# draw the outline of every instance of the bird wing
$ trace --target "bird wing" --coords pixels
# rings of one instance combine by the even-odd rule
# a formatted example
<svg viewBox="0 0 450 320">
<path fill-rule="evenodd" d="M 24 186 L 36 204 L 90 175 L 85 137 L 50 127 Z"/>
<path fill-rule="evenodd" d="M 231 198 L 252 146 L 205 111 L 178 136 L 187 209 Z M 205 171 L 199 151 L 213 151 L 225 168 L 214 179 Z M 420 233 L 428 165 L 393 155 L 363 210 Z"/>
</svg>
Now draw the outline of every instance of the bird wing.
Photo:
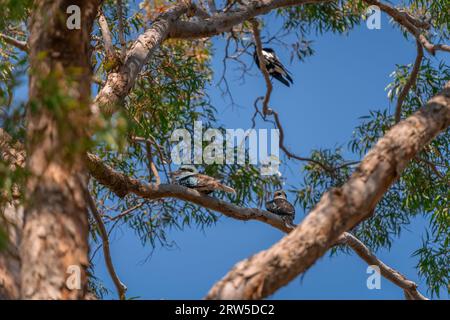
<svg viewBox="0 0 450 320">
<path fill-rule="evenodd" d="M 295 210 L 294 206 L 285 199 L 279 198 L 266 202 L 266 209 L 269 211 L 279 215 L 289 215 L 294 216 L 295 214 Z"/>
<path fill-rule="evenodd" d="M 273 50 L 267 51 L 269 49 L 265 49 L 263 52 L 264 57 L 267 70 L 273 75 L 276 73 L 280 74 L 282 77 L 286 77 L 291 83 L 293 83 L 292 76 L 291 78 L 290 73 L 281 62 L 280 60 Z"/>
<path fill-rule="evenodd" d="M 197 181 L 197 186 L 196 184 L 195 189 L 197 189 L 200 191 L 207 191 L 205 192 L 211 191 L 220 190 L 231 193 L 236 193 L 234 189 L 223 184 L 214 178 L 203 174 L 197 174 L 193 177 L 195 177 Z"/>
</svg>

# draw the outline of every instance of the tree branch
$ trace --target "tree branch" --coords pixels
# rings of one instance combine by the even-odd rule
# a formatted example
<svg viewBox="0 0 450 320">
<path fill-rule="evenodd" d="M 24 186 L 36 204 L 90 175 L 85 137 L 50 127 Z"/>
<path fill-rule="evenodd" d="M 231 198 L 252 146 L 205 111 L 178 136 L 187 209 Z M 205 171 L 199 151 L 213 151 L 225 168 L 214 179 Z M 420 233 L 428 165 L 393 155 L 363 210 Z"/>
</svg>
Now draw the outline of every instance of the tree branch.
<svg viewBox="0 0 450 320">
<path fill-rule="evenodd" d="M 413 35 L 430 54 L 434 55 L 437 50 L 448 51 L 450 52 L 450 46 L 441 44 L 437 44 L 437 45 L 430 43 L 428 39 L 421 33 L 421 29 L 429 29 L 430 25 L 413 17 L 409 14 L 398 9 L 388 4 L 383 3 L 377 0 L 362 0 L 368 4 L 377 6 L 383 11 L 393 18 L 393 20 L 397 22 Z"/>
<path fill-rule="evenodd" d="M 219 199 L 201 194 L 195 190 L 178 185 L 170 184 L 144 184 L 137 180 L 116 171 L 112 168 L 102 162 L 100 158 L 92 154 L 87 154 L 86 160 L 90 173 L 98 182 L 107 187 L 117 195 L 122 198 L 128 194 L 132 193 L 145 199 L 152 200 L 170 197 L 191 202 L 211 210 L 218 211 L 225 215 L 240 220 L 258 220 L 267 223 L 284 232 L 290 230 L 279 216 L 272 213 L 255 208 L 243 208 Z"/>
<path fill-rule="evenodd" d="M 117 4 L 118 24 L 118 36 L 121 47 L 121 61 L 125 61 L 124 60 L 126 56 L 126 43 L 124 33 L 123 13 L 123 9 L 122 0 L 117 0 Z"/>
<path fill-rule="evenodd" d="M 6 43 L 11 45 L 23 51 L 28 52 L 29 49 L 28 46 L 27 42 L 18 40 L 10 36 L 0 33 L 0 39 L 1 39 Z"/>
<path fill-rule="evenodd" d="M 114 61 L 117 57 L 112 41 L 112 37 L 111 34 L 106 18 L 102 12 L 100 12 L 99 15 L 98 20 L 100 28 L 102 34 L 104 47 L 107 59 L 108 62 Z"/>
<path fill-rule="evenodd" d="M 138 181 L 116 171 L 104 163 L 96 155 L 88 154 L 86 159 L 92 176 L 99 182 L 118 194 L 122 197 L 129 193 L 133 193 L 146 199 L 157 199 L 165 197 L 172 197 L 191 202 L 221 213 L 229 217 L 240 220 L 257 220 L 268 224 L 286 233 L 290 233 L 293 229 L 288 227 L 278 216 L 266 211 L 255 209 L 242 208 L 218 199 L 203 195 L 194 190 L 175 185 L 145 185 Z M 417 285 L 403 276 L 395 270 L 387 266 L 373 255 L 367 247 L 354 236 L 346 232 L 344 232 L 333 245 L 342 244 L 348 245 L 354 252 L 370 265 L 376 265 L 380 267 L 381 274 L 390 281 L 404 289 L 407 297 L 419 299 L 426 299 L 417 290 Z M 143 202 L 117 216 L 109 219 L 116 221 L 143 205 Z M 6 135 L 2 135 L 3 131 L 0 128 L 0 147 L 2 141 L 11 141 L 2 139 L 10 137 Z M 121 281 L 116 277 L 115 283 L 119 293 Z M 105 232 L 101 232 L 102 238 L 108 240 L 104 236 Z M 115 271 L 111 271 L 111 277 L 114 278 Z M 105 252 L 105 258 L 111 255 Z M 98 217 L 102 218 L 97 214 L 96 220 L 98 224 Z M 108 244 L 105 249 L 109 252 Z M 96 206 L 92 211 L 96 210 Z M 99 227 L 101 230 L 101 223 Z"/>
<path fill-rule="evenodd" d="M 268 296 L 311 267 L 336 241 L 343 232 L 352 228 L 362 221 L 370 217 L 374 208 L 390 186 L 395 182 L 413 157 L 438 134 L 450 125 L 450 81 L 442 91 L 434 97 L 423 107 L 411 116 L 393 127 L 375 146 L 366 156 L 350 178 L 342 187 L 333 189 L 324 194 L 319 202 L 298 227 L 272 247 L 238 263 L 223 279 L 216 283 L 207 295 L 207 299 L 260 299 Z"/>
<path fill-rule="evenodd" d="M 275 9 L 299 5 L 325 3 L 333 0 L 254 0 L 234 11 L 218 12 L 212 16 L 198 21 L 185 21 L 178 18 L 190 10 L 195 10 L 196 5 L 189 0 L 179 2 L 163 13 L 154 21 L 149 29 L 139 36 L 128 51 L 124 62 L 119 71 L 109 73 L 106 83 L 97 96 L 91 109 L 95 113 L 101 109 L 107 114 L 111 114 L 119 103 L 125 98 L 134 84 L 137 76 L 144 65 L 148 62 L 154 51 L 163 41 L 169 38 L 198 38 L 214 36 L 224 32 L 230 31 L 233 26 L 260 15 L 264 15 Z M 430 28 L 428 24 L 413 17 L 407 13 L 375 0 L 363 0 L 367 3 L 377 5 L 413 34 L 424 47 L 431 52 L 449 49 L 447 45 L 433 45 L 420 33 L 419 28 L 425 29 Z"/>
<path fill-rule="evenodd" d="M 429 300 L 421 294 L 417 289 L 417 284 L 409 280 L 403 275 L 394 269 L 390 267 L 385 264 L 380 260 L 358 239 L 353 235 L 345 231 L 338 239 L 338 243 L 347 245 L 352 248 L 355 253 L 365 261 L 369 265 L 375 265 L 379 267 L 381 275 L 396 285 L 403 289 L 405 293 L 410 299 L 417 300 Z"/>
<path fill-rule="evenodd" d="M 276 228 L 285 233 L 291 232 L 294 229 L 289 227 L 277 216 L 267 211 L 260 210 L 255 208 L 243 208 L 218 199 L 203 195 L 194 190 L 186 188 L 181 186 L 168 184 L 158 185 L 145 185 L 138 181 L 120 173 L 105 164 L 96 156 L 89 154 L 88 159 L 93 177 L 99 182 L 112 190 L 118 190 L 121 195 L 132 193 L 146 199 L 158 199 L 167 197 L 171 197 L 197 204 L 204 207 L 221 213 L 231 218 L 242 220 L 257 220 L 268 224 Z M 364 244 L 351 234 L 344 232 L 333 245 L 342 244 L 348 245 L 353 251 L 370 265 L 376 265 L 380 267 L 381 274 L 386 278 L 410 293 L 417 299 L 426 299 L 417 290 L 417 285 L 411 281 L 407 280 L 403 275 L 386 265 L 374 256 Z M 112 218 L 116 220 L 125 215 L 129 214 L 129 209 L 119 216 Z M 130 210 L 135 210 L 134 206 Z"/>
<path fill-rule="evenodd" d="M 216 3 L 215 5 L 215 0 L 208 0 L 207 3 L 208 1 L 208 6 L 211 13 L 214 14 L 217 12 Z"/>
<path fill-rule="evenodd" d="M 422 46 L 419 41 L 416 41 L 417 53 L 413 68 L 409 78 L 407 82 L 401 91 L 398 97 L 396 106 L 395 117 L 395 123 L 399 122 L 401 118 L 402 105 L 410 90 L 415 84 L 419 73 L 421 64 L 423 57 L 423 50 Z"/>
<path fill-rule="evenodd" d="M 264 77 L 266 84 L 267 89 L 266 94 L 263 101 L 263 105 L 262 112 L 264 116 L 269 115 L 271 111 L 268 105 L 270 100 L 271 93 L 273 88 L 270 80 L 270 76 L 268 71 L 264 62 L 265 60 L 262 53 L 262 46 L 259 29 L 259 24 L 256 19 L 252 18 L 250 21 L 252 26 L 252 30 L 255 42 L 257 55 L 259 62 L 259 67 Z"/>
<path fill-rule="evenodd" d="M 102 108 L 103 112 L 110 115 L 115 109 L 117 104 L 121 102 L 129 92 L 133 86 L 138 75 L 144 65 L 148 62 L 154 51 L 168 36 L 171 27 L 176 19 L 177 19 L 190 8 L 190 1 L 180 1 L 163 13 L 154 21 L 149 29 L 139 36 L 128 51 L 124 62 L 119 71 L 109 73 L 105 85 L 98 94 L 91 109 L 96 112 Z"/>
<path fill-rule="evenodd" d="M 116 288 L 120 300 L 125 300 L 125 295 L 127 288 L 120 280 L 114 267 L 111 256 L 108 234 L 104 224 L 101 216 L 93 199 L 88 190 L 86 190 L 86 195 L 87 201 L 91 210 L 90 210 L 98 226 L 101 238 L 102 238 L 102 245 L 106 266 Z"/>
<path fill-rule="evenodd" d="M 333 0 L 257 0 L 251 2 L 237 10 L 224 12 L 219 12 L 210 18 L 203 21 L 176 21 L 173 25 L 170 31 L 170 38 L 200 38 L 213 36 L 230 30 L 235 25 L 243 22 L 259 15 L 263 15 L 268 13 L 272 10 L 280 8 L 298 5 L 302 5 L 312 3 L 318 3 L 329 2 Z"/>
</svg>

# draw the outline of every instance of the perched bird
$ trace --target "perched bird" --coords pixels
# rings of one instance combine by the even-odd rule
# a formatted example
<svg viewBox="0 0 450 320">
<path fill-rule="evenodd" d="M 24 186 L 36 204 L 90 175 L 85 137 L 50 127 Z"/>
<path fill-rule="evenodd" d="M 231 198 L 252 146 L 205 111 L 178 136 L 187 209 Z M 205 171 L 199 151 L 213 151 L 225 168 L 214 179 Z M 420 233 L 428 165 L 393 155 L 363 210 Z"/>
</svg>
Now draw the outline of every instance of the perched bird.
<svg viewBox="0 0 450 320">
<path fill-rule="evenodd" d="M 293 80 L 291 76 L 289 71 L 284 67 L 275 53 L 273 49 L 269 48 L 262 48 L 263 61 L 269 74 L 273 77 L 287 86 L 290 87 L 290 84 L 293 84 Z M 253 57 L 256 64 L 259 69 L 260 67 L 259 58 L 255 47 L 255 49 Z"/>
<path fill-rule="evenodd" d="M 283 190 L 275 191 L 273 200 L 267 201 L 266 204 L 266 208 L 268 211 L 280 216 L 283 220 L 287 226 L 294 227 L 293 221 L 295 217 L 295 209 L 292 204 L 288 202 L 286 194 Z"/>
<path fill-rule="evenodd" d="M 202 174 L 198 173 L 198 170 L 194 166 L 190 165 L 182 165 L 179 169 L 172 174 L 172 179 L 173 183 L 187 187 L 199 191 L 200 193 L 209 194 L 215 191 L 222 191 L 236 194 L 235 190 L 232 188 L 222 184 L 217 180 L 209 176 Z"/>
</svg>

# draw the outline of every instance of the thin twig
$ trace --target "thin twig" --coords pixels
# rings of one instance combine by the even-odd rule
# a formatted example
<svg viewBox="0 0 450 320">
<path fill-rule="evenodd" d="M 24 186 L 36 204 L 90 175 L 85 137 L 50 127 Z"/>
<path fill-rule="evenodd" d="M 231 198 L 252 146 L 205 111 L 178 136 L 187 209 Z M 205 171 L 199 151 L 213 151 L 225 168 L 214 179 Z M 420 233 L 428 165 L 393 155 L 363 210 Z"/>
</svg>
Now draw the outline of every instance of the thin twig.
<svg viewBox="0 0 450 320">
<path fill-rule="evenodd" d="M 434 163 L 426 159 L 425 159 L 418 156 L 416 158 L 417 160 L 422 162 L 428 166 L 435 174 L 438 178 L 442 179 L 446 184 L 450 186 L 450 181 L 439 171 Z"/>
<path fill-rule="evenodd" d="M 416 83 L 419 72 L 423 57 L 423 48 L 420 42 L 416 40 L 417 53 L 413 68 L 409 78 L 407 82 L 401 91 L 398 97 L 397 102 L 395 114 L 395 123 L 398 123 L 400 121 L 401 117 L 402 106 L 410 90 Z"/>
<path fill-rule="evenodd" d="M 312 158 L 302 157 L 297 155 L 293 153 L 289 150 L 287 148 L 284 144 L 284 131 L 280 121 L 279 116 L 277 112 L 273 110 L 271 110 L 271 112 L 275 120 L 275 122 L 280 134 L 279 139 L 279 145 L 281 150 L 283 150 L 286 155 L 290 158 L 296 159 L 300 161 L 306 161 L 317 164 L 318 165 L 323 169 L 328 172 L 331 176 L 335 177 L 336 176 L 335 171 L 334 169 L 323 163 L 319 161 Z"/>
<path fill-rule="evenodd" d="M 115 270 L 112 260 L 111 256 L 109 243 L 108 234 L 100 214 L 93 199 L 91 195 L 86 191 L 87 194 L 86 197 L 93 216 L 97 223 L 102 240 L 102 244 L 105 261 L 108 271 L 110 275 L 117 290 L 118 294 L 120 300 L 125 300 L 125 295 L 127 288 L 120 280 Z"/>
<path fill-rule="evenodd" d="M 265 60 L 263 56 L 261 40 L 258 21 L 255 19 L 251 19 L 250 22 L 252 26 L 252 30 L 255 42 L 256 48 L 256 52 L 258 57 L 260 69 L 264 77 L 266 84 L 267 90 L 263 102 L 262 114 L 267 115 L 271 115 L 271 110 L 268 104 L 269 104 L 270 98 L 273 88 L 272 84 L 270 80 L 270 76 L 268 71 L 264 62 Z"/>
<path fill-rule="evenodd" d="M 154 175 L 156 181 L 155 182 L 158 186 L 161 182 L 161 180 L 157 169 L 155 165 L 153 160 L 152 149 L 152 145 L 148 140 L 146 143 L 147 158 L 149 171 L 150 182 L 153 174 L 153 177 Z"/>
</svg>

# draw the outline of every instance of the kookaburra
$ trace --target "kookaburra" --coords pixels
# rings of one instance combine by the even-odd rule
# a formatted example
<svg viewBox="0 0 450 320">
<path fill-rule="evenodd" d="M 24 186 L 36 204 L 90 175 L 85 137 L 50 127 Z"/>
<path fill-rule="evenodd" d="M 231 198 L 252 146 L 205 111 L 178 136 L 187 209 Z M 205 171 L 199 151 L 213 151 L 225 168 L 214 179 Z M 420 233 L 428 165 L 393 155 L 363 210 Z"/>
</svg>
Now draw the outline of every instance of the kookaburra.
<svg viewBox="0 0 450 320">
<path fill-rule="evenodd" d="M 188 188 L 194 189 L 200 192 L 200 193 L 209 194 L 215 191 L 222 191 L 236 194 L 234 189 L 225 185 L 221 183 L 216 179 L 206 175 L 198 173 L 198 170 L 194 166 L 190 165 L 182 165 L 178 170 L 172 173 L 172 182 L 176 184 L 184 186 Z"/>
<path fill-rule="evenodd" d="M 281 82 L 288 87 L 293 84 L 293 80 L 291 76 L 289 71 L 284 67 L 275 53 L 273 49 L 269 48 L 262 48 L 263 61 L 269 74 L 276 79 Z M 259 69 L 260 65 L 258 55 L 256 49 L 253 56 L 256 64 Z"/>
<path fill-rule="evenodd" d="M 268 211 L 280 216 L 283 220 L 287 226 L 293 227 L 294 225 L 293 221 L 295 217 L 295 209 L 293 205 L 289 202 L 288 202 L 286 194 L 283 190 L 275 191 L 273 200 L 271 200 L 266 202 L 266 208 Z"/>
</svg>

